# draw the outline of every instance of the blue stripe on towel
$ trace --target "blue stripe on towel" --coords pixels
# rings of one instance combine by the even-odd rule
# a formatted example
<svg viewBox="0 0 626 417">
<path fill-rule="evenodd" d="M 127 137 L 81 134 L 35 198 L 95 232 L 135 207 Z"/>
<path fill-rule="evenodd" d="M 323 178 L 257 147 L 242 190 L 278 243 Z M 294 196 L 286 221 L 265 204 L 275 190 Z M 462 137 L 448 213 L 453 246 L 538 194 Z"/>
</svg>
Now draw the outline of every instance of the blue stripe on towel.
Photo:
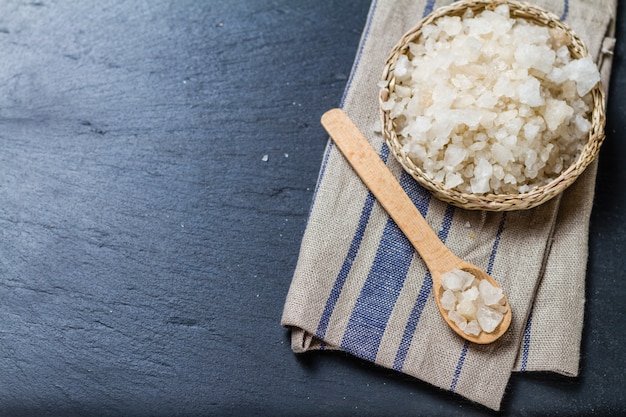
<svg viewBox="0 0 626 417">
<path fill-rule="evenodd" d="M 427 0 L 424 11 L 422 16 L 423 18 L 425 17 L 433 11 L 436 0 Z"/>
<path fill-rule="evenodd" d="M 563 12 L 560 18 L 563 22 L 564 21 L 567 19 L 569 11 L 569 2 L 568 0 L 564 0 L 564 5 Z"/>
<path fill-rule="evenodd" d="M 371 192 L 368 192 L 359 220 L 356 230 L 341 268 L 335 281 L 321 317 L 316 333 L 316 337 L 323 339 L 325 335 L 330 319 L 353 263 L 358 253 L 374 204 L 375 199 Z M 387 160 L 390 150 L 384 143 L 380 152 L 380 156 L 383 161 Z"/>
<path fill-rule="evenodd" d="M 342 349 L 366 360 L 375 361 L 379 346 L 386 328 L 390 316 L 402 288 L 415 252 L 414 248 L 392 219 L 387 220 L 372 266 L 360 293 L 350 317 L 341 345 Z M 420 212 L 425 216 L 431 196 L 407 174 L 403 172 L 400 179 L 401 184 Z"/>
<path fill-rule="evenodd" d="M 360 246 L 375 200 L 372 194 L 368 193 L 364 205 L 362 209 L 357 228 L 349 248 L 348 252 L 329 295 L 316 332 L 316 337 L 323 339 L 325 335 L 329 321 L 351 268 L 354 260 L 359 250 Z"/>
<path fill-rule="evenodd" d="M 501 217 L 500 221 L 492 249 L 489 260 L 487 269 L 486 271 L 488 275 L 492 275 L 493 265 L 494 267 L 495 258 L 499 245 L 506 218 L 506 212 L 504 212 Z"/>
<path fill-rule="evenodd" d="M 504 212 L 501 217 L 500 221 L 492 249 L 490 255 L 488 263 L 487 274 L 491 275 L 493 267 L 495 261 L 495 257 L 498 249 L 506 218 L 506 212 Z M 455 391 L 467 354 L 469 347 L 469 342 L 466 341 L 463 346 L 453 377 L 449 390 L 451 391 Z"/>
<path fill-rule="evenodd" d="M 390 219 L 387 223 L 372 267 L 351 314 L 341 345 L 343 349 L 361 358 L 374 361 L 390 315 L 404 282 L 414 251 L 409 242 L 402 234 L 394 222 Z"/>
<path fill-rule="evenodd" d="M 523 338 L 522 355 L 520 370 L 522 372 L 526 371 L 528 360 L 529 355 L 531 334 L 532 320 L 533 308 L 531 308 L 526 324 Z"/>
<path fill-rule="evenodd" d="M 463 346 L 460 357 L 457 363 L 455 370 L 453 379 L 449 389 L 450 391 L 454 392 L 462 369 L 469 346 L 469 341 L 466 340 Z"/>
<path fill-rule="evenodd" d="M 424 279 L 415 303 L 407 321 L 403 335 L 394 361 L 393 368 L 395 370 L 401 371 L 418 323 L 432 289 L 432 278 L 430 272 L 427 272 Z M 452 223 L 454 212 L 454 207 L 449 205 L 446 210 L 438 236 L 445 243 Z"/>
</svg>

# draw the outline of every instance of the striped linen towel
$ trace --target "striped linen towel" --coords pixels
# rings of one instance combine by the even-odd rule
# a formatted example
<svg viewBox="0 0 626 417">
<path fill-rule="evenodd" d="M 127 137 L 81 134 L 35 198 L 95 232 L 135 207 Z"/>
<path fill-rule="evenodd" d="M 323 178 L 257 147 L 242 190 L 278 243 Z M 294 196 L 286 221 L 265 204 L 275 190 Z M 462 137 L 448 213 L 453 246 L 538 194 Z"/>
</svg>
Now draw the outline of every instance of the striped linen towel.
<svg viewBox="0 0 626 417">
<path fill-rule="evenodd" d="M 597 164 L 593 163 L 577 181 L 562 195 L 532 210 L 503 213 L 468 211 L 450 206 L 435 199 L 401 169 L 376 131 L 379 116 L 377 83 L 390 50 L 405 32 L 436 7 L 450 4 L 450 0 L 373 0 L 354 64 L 342 101 L 342 107 L 372 143 L 440 238 L 459 256 L 481 267 L 497 279 L 508 295 L 513 314 L 510 330 L 499 341 L 489 345 L 477 345 L 466 342 L 451 331 L 440 316 L 431 292 L 432 280 L 425 266 L 405 237 L 364 186 L 330 141 L 325 153 L 297 265 L 287 297 L 281 323 L 291 330 L 292 348 L 295 352 L 324 349 L 339 349 L 382 366 L 402 372 L 496 410 L 498 410 L 512 371 L 551 371 L 570 376 L 578 374 L 584 306 L 588 230 Z M 600 67 L 605 90 L 609 80 L 616 0 L 538 0 L 537 4 L 562 17 L 585 42 Z"/>
</svg>

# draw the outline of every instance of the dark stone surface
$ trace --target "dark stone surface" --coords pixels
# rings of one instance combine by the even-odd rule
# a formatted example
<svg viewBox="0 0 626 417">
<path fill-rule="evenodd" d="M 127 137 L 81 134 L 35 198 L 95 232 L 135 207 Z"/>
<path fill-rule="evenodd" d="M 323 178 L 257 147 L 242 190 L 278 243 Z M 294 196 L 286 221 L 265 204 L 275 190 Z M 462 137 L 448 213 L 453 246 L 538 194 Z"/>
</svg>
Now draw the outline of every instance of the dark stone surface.
<svg viewBox="0 0 626 417">
<path fill-rule="evenodd" d="M 488 410 L 411 378 L 337 353 L 293 355 L 287 333 L 278 323 L 293 271 L 326 139 L 318 117 L 340 101 L 369 8 L 369 1 L 176 1 L 124 2 L 111 0 L 78 2 L 45 0 L 38 2 L 2 1 L 0 7 L 0 415 L 12 416 L 387 415 L 494 415 Z M 571 379 L 548 375 L 514 375 L 502 408 L 505 415 L 617 415 L 626 412 L 624 388 L 626 288 L 624 265 L 626 210 L 626 147 L 621 139 L 626 123 L 625 47 L 618 41 L 608 109 L 607 142 L 602 150 L 595 207 L 591 223 L 587 305 L 581 377 Z M 618 40 L 626 35 L 620 18 Z"/>
</svg>

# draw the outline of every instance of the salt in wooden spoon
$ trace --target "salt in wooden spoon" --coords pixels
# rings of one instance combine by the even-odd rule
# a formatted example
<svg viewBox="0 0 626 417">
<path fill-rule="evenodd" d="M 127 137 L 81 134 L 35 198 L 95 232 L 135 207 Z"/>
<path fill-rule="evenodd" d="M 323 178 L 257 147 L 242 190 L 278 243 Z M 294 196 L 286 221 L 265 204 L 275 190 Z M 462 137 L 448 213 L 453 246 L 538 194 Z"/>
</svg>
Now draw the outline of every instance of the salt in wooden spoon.
<svg viewBox="0 0 626 417">
<path fill-rule="evenodd" d="M 448 312 L 442 307 L 440 299 L 444 290 L 442 286 L 442 275 L 456 268 L 469 272 L 479 279 L 485 279 L 499 289 L 497 282 L 484 271 L 476 266 L 459 258 L 450 251 L 437 236 L 368 141 L 343 111 L 339 109 L 332 109 L 325 113 L 320 121 L 341 152 L 367 187 L 405 235 L 417 251 L 431 272 L 434 296 L 441 315 L 451 328 L 464 339 L 480 344 L 490 343 L 498 339 L 508 328 L 511 322 L 511 310 L 505 294 L 503 303 L 507 308 L 502 320 L 492 333 L 481 331 L 478 336 L 467 334 L 448 318 Z"/>
</svg>

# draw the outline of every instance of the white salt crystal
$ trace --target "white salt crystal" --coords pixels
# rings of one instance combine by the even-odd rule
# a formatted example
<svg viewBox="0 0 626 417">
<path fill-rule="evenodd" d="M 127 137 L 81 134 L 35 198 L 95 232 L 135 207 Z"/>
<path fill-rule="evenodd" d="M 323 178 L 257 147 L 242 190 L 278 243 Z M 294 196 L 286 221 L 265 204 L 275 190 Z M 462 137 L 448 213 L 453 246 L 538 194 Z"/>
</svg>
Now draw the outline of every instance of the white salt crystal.
<svg viewBox="0 0 626 417">
<path fill-rule="evenodd" d="M 410 87 L 400 85 L 396 85 L 395 90 L 394 90 L 398 97 L 402 98 L 409 97 L 411 96 L 412 90 Z"/>
<path fill-rule="evenodd" d="M 445 178 L 444 188 L 449 189 L 455 188 L 456 187 L 464 182 L 463 178 L 460 174 L 453 172 L 450 172 L 446 173 Z"/>
<path fill-rule="evenodd" d="M 467 289 L 471 284 L 475 277 L 472 274 L 462 270 L 455 268 L 450 271 L 442 274 L 442 284 L 445 289 L 449 289 L 454 291 L 458 291 Z"/>
<path fill-rule="evenodd" d="M 448 312 L 448 316 L 450 320 L 452 320 L 457 326 L 463 330 L 465 328 L 467 324 L 467 320 L 460 314 L 454 310 L 452 310 Z"/>
<path fill-rule="evenodd" d="M 500 300 L 504 297 L 502 289 L 498 287 L 493 286 L 488 280 L 482 279 L 478 287 L 479 292 L 482 299 L 485 305 L 489 306 L 498 304 Z"/>
<path fill-rule="evenodd" d="M 585 96 L 600 80 L 600 76 L 596 66 L 590 57 L 588 56 L 583 58 L 572 61 L 565 66 L 564 71 L 567 73 L 568 79 L 575 81 L 577 84 L 577 91 L 579 96 Z"/>
<path fill-rule="evenodd" d="M 505 166 L 510 162 L 514 161 L 515 159 L 510 149 L 506 147 L 499 143 L 495 143 L 492 147 L 492 153 L 493 157 L 498 164 Z"/>
<path fill-rule="evenodd" d="M 514 56 L 520 68 L 533 68 L 543 72 L 548 74 L 551 70 L 556 57 L 556 53 L 546 45 L 535 45 L 523 43 L 516 48 Z"/>
<path fill-rule="evenodd" d="M 475 279 L 474 275 L 466 271 L 458 269 L 454 269 L 455 273 L 463 279 L 462 289 L 464 290 L 470 287 L 474 281 Z"/>
<path fill-rule="evenodd" d="M 495 112 L 490 111 L 486 110 L 481 110 L 480 115 L 481 113 L 481 117 L 480 122 L 481 126 L 488 129 L 489 128 L 493 126 L 493 122 L 497 117 L 497 113 Z M 476 134 L 476 140 L 480 140 L 478 138 L 481 133 Z M 481 136 L 485 136 L 484 134 Z"/>
<path fill-rule="evenodd" d="M 536 124 L 528 123 L 523 126 L 524 138 L 529 141 L 533 141 L 537 136 L 539 132 L 540 128 L 540 126 Z"/>
<path fill-rule="evenodd" d="M 484 158 L 480 158 L 474 168 L 474 178 L 472 178 L 470 182 L 472 191 L 474 193 L 480 194 L 488 192 L 490 189 L 489 185 L 489 181 L 493 171 L 492 165 Z"/>
<path fill-rule="evenodd" d="M 452 103 L 456 97 L 456 93 L 451 89 L 447 86 L 442 84 L 437 84 L 433 90 L 432 98 L 433 102 L 433 107 L 439 111 L 446 109 L 449 109 Z"/>
<path fill-rule="evenodd" d="M 474 110 L 462 109 L 464 110 L 458 110 L 454 111 L 456 125 L 464 125 L 471 129 L 475 129 L 478 125 L 482 117 L 482 112 Z"/>
<path fill-rule="evenodd" d="M 515 86 L 510 80 L 510 78 L 505 75 L 500 75 L 493 87 L 493 94 L 497 97 L 505 96 L 506 97 L 512 97 L 515 91 Z"/>
<path fill-rule="evenodd" d="M 473 95 L 466 93 L 465 94 L 461 94 L 457 95 L 455 100 L 453 103 L 453 107 L 460 108 L 465 108 L 470 106 L 475 103 L 475 99 Z"/>
<path fill-rule="evenodd" d="M 492 108 L 496 105 L 498 100 L 497 99 L 490 91 L 486 91 L 480 95 L 476 101 L 477 106 L 483 108 Z"/>
<path fill-rule="evenodd" d="M 519 116 L 526 119 L 534 115 L 534 111 L 527 105 L 520 105 L 518 112 Z"/>
<path fill-rule="evenodd" d="M 437 125 L 433 126 L 433 130 L 438 131 L 442 129 L 448 133 L 445 135 L 436 135 L 427 145 L 432 149 L 438 152 L 443 149 L 446 144 L 450 141 L 450 131 L 453 126 L 449 124 L 441 125 Z M 434 163 L 439 166 L 440 161 L 435 159 Z"/>
<path fill-rule="evenodd" d="M 441 32 L 441 28 L 438 27 L 432 24 L 431 24 L 423 26 L 422 29 L 422 34 L 426 39 L 431 38 L 436 38 L 439 34 Z"/>
<path fill-rule="evenodd" d="M 501 112 L 498 116 L 498 122 L 501 124 L 506 124 L 518 116 L 518 112 L 514 109 L 512 109 L 505 111 Z"/>
<path fill-rule="evenodd" d="M 527 80 L 520 85 L 517 90 L 520 102 L 529 106 L 533 107 L 537 107 L 543 105 L 545 101 L 541 94 L 541 87 L 539 81 L 534 77 L 530 76 Z"/>
<path fill-rule="evenodd" d="M 515 177 L 509 173 L 508 173 L 504 175 L 503 181 L 508 184 L 513 184 L 513 185 L 517 183 L 517 181 Z"/>
<path fill-rule="evenodd" d="M 538 156 L 536 152 L 532 149 L 530 149 L 525 152 L 524 163 L 527 168 L 530 168 L 534 166 Z"/>
<path fill-rule="evenodd" d="M 464 147 L 451 144 L 446 149 L 444 159 L 445 164 L 450 167 L 454 167 L 461 163 L 468 155 L 468 151 Z"/>
<path fill-rule="evenodd" d="M 431 63 L 442 71 L 447 70 L 450 66 L 456 59 L 456 55 L 450 52 L 446 52 L 441 51 L 437 55 L 433 57 L 433 63 Z"/>
<path fill-rule="evenodd" d="M 503 314 L 490 308 L 486 306 L 479 306 L 476 313 L 476 318 L 482 330 L 488 333 L 493 332 L 503 319 Z"/>
<path fill-rule="evenodd" d="M 437 25 L 449 36 L 456 36 L 462 29 L 462 25 L 460 17 L 456 16 L 445 16 L 437 21 Z"/>
<path fill-rule="evenodd" d="M 569 62 L 570 58 L 570 53 L 566 45 L 561 45 L 556 51 L 556 55 L 557 59 L 560 63 L 564 63 Z"/>
<path fill-rule="evenodd" d="M 565 101 L 553 99 L 548 99 L 546 103 L 544 117 L 545 122 L 550 130 L 557 130 L 560 125 L 569 117 L 574 113 L 573 108 L 567 105 Z"/>
<path fill-rule="evenodd" d="M 442 274 L 442 285 L 445 290 L 459 291 L 463 288 L 463 278 L 459 276 L 452 271 Z"/>
<path fill-rule="evenodd" d="M 508 20 L 508 19 L 510 15 L 510 10 L 508 4 L 501 4 L 494 9 L 494 12 L 502 16 Z M 511 24 L 512 26 L 512 21 Z"/>
<path fill-rule="evenodd" d="M 520 20 L 517 21 L 518 25 L 513 28 L 514 35 L 518 40 L 522 40 L 525 42 L 531 42 L 535 44 L 544 44 L 550 39 L 550 35 L 547 27 L 534 25 L 529 23 L 528 21 Z"/>
<path fill-rule="evenodd" d="M 431 119 L 427 117 L 423 116 L 418 116 L 410 126 L 410 132 L 424 133 L 428 131 L 431 127 L 432 125 Z"/>
<path fill-rule="evenodd" d="M 473 86 L 473 82 L 464 74 L 458 74 L 450 80 L 454 87 L 461 91 L 469 89 Z"/>
<path fill-rule="evenodd" d="M 499 180 L 503 180 L 505 175 L 504 170 L 504 168 L 500 165 L 494 165 L 493 168 L 494 172 L 493 176 L 497 179 Z"/>
<path fill-rule="evenodd" d="M 469 321 L 464 329 L 461 329 L 467 334 L 477 336 L 481 333 L 481 328 L 477 320 L 472 320 L 470 321 Z"/>
<path fill-rule="evenodd" d="M 567 75 L 565 71 L 560 67 L 553 67 L 551 71 L 547 74 L 547 78 L 548 80 L 558 84 L 562 83 L 567 79 Z"/>
<path fill-rule="evenodd" d="M 541 160 L 541 161 L 545 163 L 550 157 L 551 150 L 555 147 L 554 146 L 553 144 L 548 144 L 547 146 L 540 151 L 539 157 Z"/>
<path fill-rule="evenodd" d="M 482 17 L 486 20 L 491 27 L 491 31 L 497 36 L 501 36 L 510 30 L 515 20 L 509 19 L 508 10 L 501 9 L 500 12 L 496 10 L 492 12 L 488 10 L 482 13 Z"/>
<path fill-rule="evenodd" d="M 394 70 L 394 74 L 399 81 L 405 80 L 410 78 L 410 65 L 408 57 L 405 55 L 400 55 L 396 63 Z"/>
<path fill-rule="evenodd" d="M 582 132 L 585 133 L 589 132 L 589 131 L 591 127 L 591 123 L 585 118 L 581 115 L 579 114 L 574 118 L 574 122 L 577 129 Z"/>
<path fill-rule="evenodd" d="M 454 310 L 456 305 L 457 301 L 456 297 L 453 291 L 448 289 L 449 290 L 445 290 L 441 298 L 441 307 L 448 311 L 453 310 Z"/>
<path fill-rule="evenodd" d="M 466 299 L 462 299 L 456 306 L 456 311 L 461 315 L 467 319 L 471 319 L 475 317 L 477 312 L 475 304 L 470 300 Z"/>
<path fill-rule="evenodd" d="M 493 32 L 493 27 L 487 23 L 484 19 L 477 18 L 477 19 L 468 20 L 466 26 L 467 30 L 467 34 L 471 37 L 479 37 L 486 34 Z"/>
<path fill-rule="evenodd" d="M 461 295 L 461 300 L 463 301 L 467 300 L 468 301 L 472 301 L 472 302 L 478 299 L 479 295 L 479 291 L 476 287 L 472 286 L 462 292 Z"/>
<path fill-rule="evenodd" d="M 490 178 L 486 178 L 482 177 L 484 178 L 472 178 L 470 181 L 470 189 L 472 193 L 477 194 L 482 194 L 486 193 L 490 191 Z"/>
</svg>

